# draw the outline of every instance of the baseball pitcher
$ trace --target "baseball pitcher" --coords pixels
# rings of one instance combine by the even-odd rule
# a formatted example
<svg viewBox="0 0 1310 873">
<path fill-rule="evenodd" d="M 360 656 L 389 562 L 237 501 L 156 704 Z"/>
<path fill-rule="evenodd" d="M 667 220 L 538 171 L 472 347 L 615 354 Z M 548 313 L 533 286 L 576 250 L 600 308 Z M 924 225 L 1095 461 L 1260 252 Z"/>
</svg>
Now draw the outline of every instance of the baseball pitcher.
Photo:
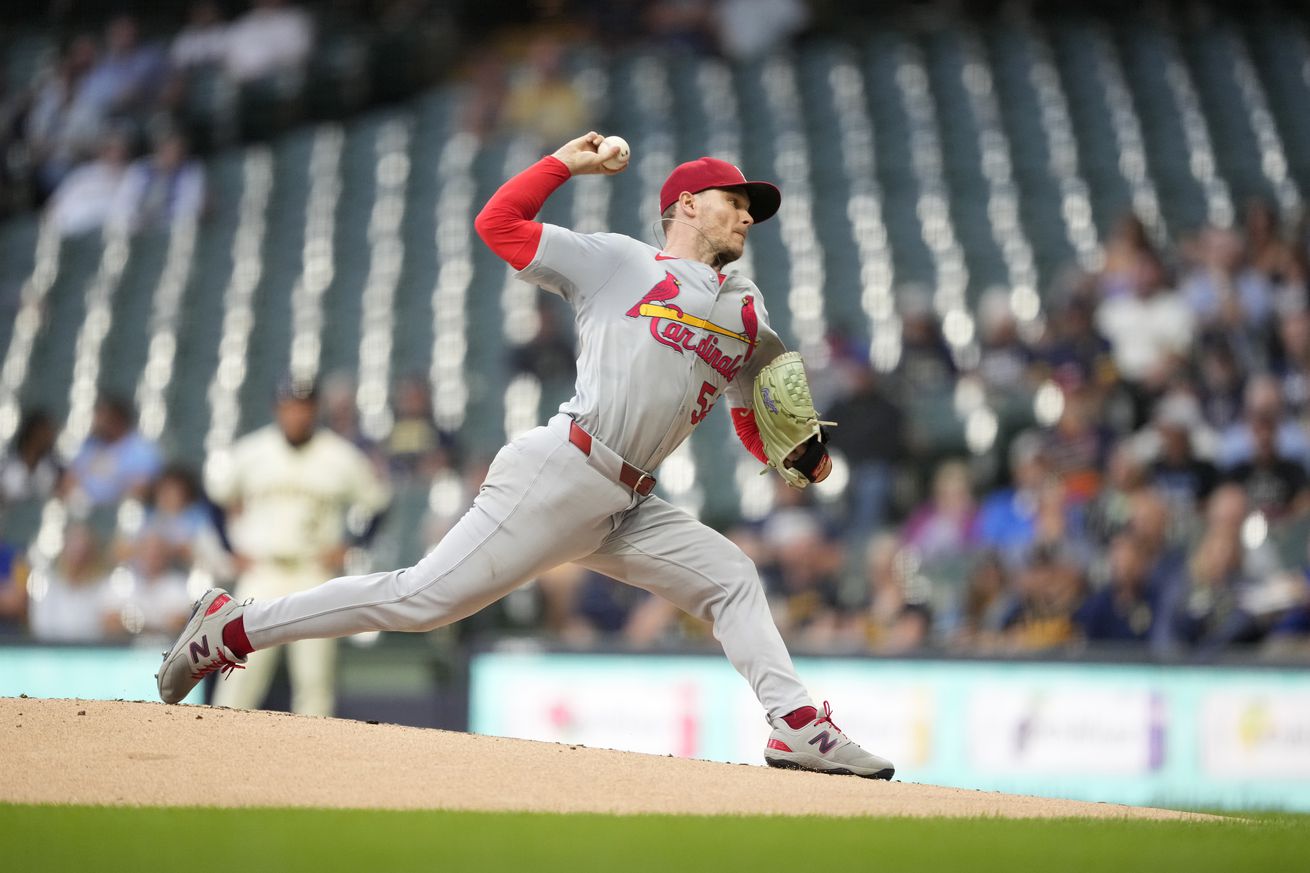
<svg viewBox="0 0 1310 873">
<path fill-rule="evenodd" d="M 825 479 L 830 469 L 822 423 L 815 414 L 799 355 L 787 352 L 771 327 L 761 294 L 751 281 L 718 270 L 740 257 L 753 224 L 775 215 L 782 197 L 775 185 L 747 180 L 732 164 L 706 157 L 678 166 L 662 186 L 660 208 L 667 241 L 661 250 L 618 233 L 583 234 L 533 220 L 551 193 L 575 175 L 620 173 L 619 148 L 588 132 L 506 182 L 475 220 L 480 237 L 524 279 L 566 299 L 575 311 L 579 351 L 576 393 L 548 423 L 514 440 L 498 453 L 470 510 L 435 548 L 412 568 L 336 579 L 305 592 L 242 604 L 217 588 L 206 593 L 157 675 L 162 700 L 177 703 L 209 672 L 242 670 L 250 652 L 305 639 L 335 637 L 369 630 L 424 631 L 465 618 L 554 566 L 571 561 L 658 595 L 711 624 L 729 660 L 752 686 L 773 728 L 763 755 L 771 766 L 887 779 L 894 765 L 851 742 L 832 722 L 828 704 L 818 711 L 800 680 L 771 616 L 755 566 L 727 539 L 652 493 L 658 467 L 726 395 L 738 434 L 749 450 L 797 488 Z"/>
</svg>

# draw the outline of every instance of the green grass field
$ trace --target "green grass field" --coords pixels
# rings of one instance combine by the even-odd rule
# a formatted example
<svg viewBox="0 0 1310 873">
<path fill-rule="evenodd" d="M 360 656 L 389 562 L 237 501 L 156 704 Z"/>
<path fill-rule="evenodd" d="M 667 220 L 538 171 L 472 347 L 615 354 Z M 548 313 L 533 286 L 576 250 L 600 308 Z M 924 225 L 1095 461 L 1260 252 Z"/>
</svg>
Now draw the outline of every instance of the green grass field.
<svg viewBox="0 0 1310 873">
<path fill-rule="evenodd" d="M 1186 871 L 1192 873 L 1306 869 L 1310 861 L 1310 817 L 1279 815 L 1216 823 L 1172 823 L 1075 820 L 873 819 L 563 815 L 274 809 L 140 808 L 0 805 L 0 866 L 10 871 L 227 871 L 233 873 L 260 871 L 568 871 L 764 871 L 803 868 L 827 871 L 882 870 L 1019 873 L 1023 871 Z"/>
</svg>

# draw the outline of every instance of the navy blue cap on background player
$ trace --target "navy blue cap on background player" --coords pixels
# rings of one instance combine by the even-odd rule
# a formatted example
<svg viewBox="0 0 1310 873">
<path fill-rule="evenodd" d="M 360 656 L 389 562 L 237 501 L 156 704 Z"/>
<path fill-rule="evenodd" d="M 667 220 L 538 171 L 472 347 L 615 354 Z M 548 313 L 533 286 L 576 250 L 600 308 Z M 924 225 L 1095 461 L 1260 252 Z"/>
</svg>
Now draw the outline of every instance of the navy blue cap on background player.
<svg viewBox="0 0 1310 873">
<path fill-rule="evenodd" d="M 755 223 L 765 221 L 778 211 L 781 201 L 781 193 L 775 185 L 760 181 L 748 181 L 740 169 L 725 161 L 710 157 L 701 158 L 681 164 L 672 171 L 661 188 L 660 197 L 660 208 L 661 214 L 677 201 L 682 192 L 697 193 L 714 188 L 744 188 L 750 201 L 748 212 Z"/>
<path fill-rule="evenodd" d="M 286 375 L 281 378 L 277 384 L 275 392 L 276 401 L 281 402 L 290 400 L 307 401 L 316 401 L 318 396 L 318 387 L 315 379 Z"/>
</svg>

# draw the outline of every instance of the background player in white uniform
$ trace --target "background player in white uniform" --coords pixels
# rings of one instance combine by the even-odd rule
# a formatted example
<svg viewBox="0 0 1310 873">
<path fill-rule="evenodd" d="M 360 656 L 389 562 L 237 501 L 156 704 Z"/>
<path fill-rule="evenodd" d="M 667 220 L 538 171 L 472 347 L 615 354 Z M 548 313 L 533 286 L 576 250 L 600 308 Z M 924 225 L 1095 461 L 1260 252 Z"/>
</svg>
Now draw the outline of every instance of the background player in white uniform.
<svg viewBox="0 0 1310 873">
<path fill-rule="evenodd" d="M 741 276 L 724 276 L 717 269 L 740 256 L 752 224 L 776 213 L 781 194 L 769 183 L 750 182 L 732 165 L 706 157 L 675 168 L 660 193 L 667 241 L 663 251 L 619 234 L 582 234 L 532 220 L 549 194 L 575 174 L 612 172 L 601 165 L 615 153 L 592 132 L 569 143 L 503 185 L 477 218 L 479 235 L 526 280 L 564 297 L 575 308 L 579 349 L 577 393 L 550 422 L 513 441 L 497 454 L 472 508 L 429 554 L 410 569 L 337 579 L 309 591 L 241 605 L 217 589 L 207 593 L 158 674 L 162 699 L 180 701 L 207 672 L 239 670 L 250 651 L 300 640 L 378 630 L 424 631 L 467 617 L 552 567 L 571 561 L 657 594 L 709 622 L 729 659 L 755 690 L 773 728 L 764 756 L 771 765 L 890 779 L 893 764 L 854 745 L 811 700 L 774 625 L 756 568 L 729 540 L 651 493 L 656 469 L 726 393 L 745 443 L 760 454 L 749 408 L 755 372 L 783 350 L 755 285 Z M 814 478 L 828 475 L 826 456 Z"/>
<path fill-rule="evenodd" d="M 210 465 L 208 487 L 210 495 L 227 510 L 229 536 L 241 573 L 235 591 L 237 597 L 267 600 L 316 587 L 340 572 L 350 539 L 345 516 L 353 509 L 366 519 L 377 516 L 385 507 L 390 496 L 363 452 L 327 428 L 317 427 L 318 407 L 313 383 L 286 381 L 278 389 L 276 421 L 237 440 L 226 463 Z M 291 709 L 300 714 L 331 715 L 335 699 L 335 639 L 305 638 L 285 646 L 291 687 Z M 249 660 L 248 668 L 215 688 L 215 705 L 252 709 L 262 704 L 275 673 L 281 649 L 274 649 Z"/>
</svg>

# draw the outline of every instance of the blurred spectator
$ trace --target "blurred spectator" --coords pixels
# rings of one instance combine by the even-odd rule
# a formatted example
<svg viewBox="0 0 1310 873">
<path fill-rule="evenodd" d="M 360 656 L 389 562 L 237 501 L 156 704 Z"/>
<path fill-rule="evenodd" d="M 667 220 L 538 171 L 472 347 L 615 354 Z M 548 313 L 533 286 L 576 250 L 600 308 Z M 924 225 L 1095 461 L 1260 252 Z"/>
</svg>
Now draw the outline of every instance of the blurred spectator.
<svg viewBox="0 0 1310 873">
<path fill-rule="evenodd" d="M 199 219 L 205 203 L 205 176 L 201 162 L 189 158 L 187 140 L 179 130 L 173 130 L 160 135 L 151 154 L 131 163 L 116 191 L 110 212 L 109 221 L 129 231 L 164 230 L 183 222 L 194 222 Z"/>
<path fill-rule="evenodd" d="M 621 633 L 638 598 L 645 596 L 645 592 L 618 583 L 573 564 L 564 564 L 540 575 L 534 582 L 542 598 L 542 628 L 573 645 L 591 644 L 598 635 L 612 636 Z"/>
<path fill-rule="evenodd" d="M 1036 360 L 1050 373 L 1063 379 L 1077 379 L 1099 385 L 1114 377 L 1113 363 L 1110 344 L 1097 330 L 1094 317 L 1095 305 L 1086 297 L 1074 296 L 1052 308 L 1049 324 L 1035 350 Z"/>
<path fill-rule="evenodd" d="M 1229 484 L 1219 487 L 1212 496 L 1207 511 L 1206 526 L 1189 559 L 1186 576 L 1172 590 L 1165 592 L 1161 602 L 1159 631 L 1155 636 L 1156 649 L 1164 654 L 1173 654 L 1189 649 L 1211 652 L 1229 643 L 1253 641 L 1258 633 L 1254 619 L 1241 607 L 1241 597 L 1256 581 L 1247 564 L 1241 537 L 1242 526 L 1247 516 L 1247 499 L 1241 487 Z"/>
<path fill-rule="evenodd" d="M 1205 422 L 1214 428 L 1226 429 L 1238 422 L 1242 414 L 1244 383 L 1246 371 L 1239 363 L 1232 344 L 1228 338 L 1211 334 L 1200 337 L 1195 348 L 1196 359 L 1194 367 L 1198 381 L 1198 397 Z"/>
<path fill-rule="evenodd" d="M 1244 228 L 1246 239 L 1246 260 L 1250 269 L 1270 284 L 1276 301 L 1304 304 L 1308 277 L 1302 260 L 1298 257 L 1294 246 L 1283 237 L 1277 213 L 1267 199 L 1255 198 L 1248 202 L 1244 214 Z"/>
<path fill-rule="evenodd" d="M 1069 644 L 1078 637 L 1074 617 L 1084 598 L 1084 582 L 1079 570 L 1061 551 L 1057 544 L 1043 544 L 1032 550 L 1017 575 L 1016 600 L 1002 621 L 1005 644 L 1009 649 L 1020 652 L 1049 650 Z"/>
<path fill-rule="evenodd" d="M 1099 489 L 1086 506 L 1085 526 L 1088 534 L 1099 546 L 1107 545 L 1119 531 L 1127 525 L 1131 519 L 1134 499 L 1142 491 L 1147 481 L 1147 473 L 1136 448 L 1132 442 L 1125 440 L 1119 443 L 1110 454 L 1105 477 Z"/>
<path fill-rule="evenodd" d="M 1288 574 L 1287 579 L 1290 586 L 1292 602 L 1284 614 L 1280 615 L 1271 628 L 1271 653 L 1275 655 L 1295 656 L 1299 652 L 1303 656 L 1310 653 L 1310 540 L 1303 547 L 1300 565 L 1294 573 Z"/>
<path fill-rule="evenodd" d="M 212 510 L 203 495 L 198 475 L 188 466 L 173 464 L 165 468 L 153 486 L 150 504 L 136 541 L 149 537 L 158 540 L 166 550 L 166 560 L 179 567 L 197 566 L 217 575 L 223 575 L 228 568 Z M 137 548 L 134 542 L 128 550 Z"/>
<path fill-rule="evenodd" d="M 1260 330 L 1272 316 L 1274 300 L 1273 290 L 1267 276 L 1246 263 L 1241 239 L 1235 231 L 1207 226 L 1200 234 L 1196 246 L 1196 264 L 1181 281 L 1181 292 L 1201 327 L 1215 326 L 1223 331 L 1240 335 L 1249 330 Z"/>
<path fill-rule="evenodd" d="M 728 58 L 743 61 L 767 56 L 783 47 L 810 23 L 810 11 L 803 0 L 720 0 L 711 15 L 717 28 L 719 46 Z"/>
<path fill-rule="evenodd" d="M 619 583 L 614 580 L 576 565 L 566 564 L 544 574 L 535 581 L 543 599 L 543 622 L 545 629 L 573 645 L 590 645 L 599 637 L 621 638 L 627 645 L 638 648 L 649 647 L 663 638 L 678 621 L 696 622 L 667 601 L 653 596 L 641 589 Z"/>
<path fill-rule="evenodd" d="M 1034 539 L 1039 503 L 1043 488 L 1051 474 L 1040 435 L 1031 430 L 1016 437 L 1011 443 L 1009 450 L 1009 471 L 1010 485 L 995 490 L 985 497 L 980 507 L 977 525 L 979 543 L 999 551 L 1012 564 L 1027 551 Z"/>
<path fill-rule="evenodd" d="M 911 562 L 894 534 L 884 533 L 873 537 L 866 550 L 863 570 L 867 593 L 867 607 L 843 623 L 842 636 L 857 648 L 889 654 L 910 652 L 926 645 L 931 627 L 931 612 L 926 600 L 927 590 L 921 579 L 911 575 Z"/>
<path fill-rule="evenodd" d="M 286 73 L 298 76 L 302 72 L 313 45 L 312 22 L 303 10 L 282 0 L 252 0 L 251 8 L 243 15 L 232 22 L 228 29 L 225 62 L 227 72 L 238 84 L 251 83 Z"/>
<path fill-rule="evenodd" d="M 106 635 L 109 567 L 100 542 L 89 526 L 77 523 L 66 528 L 62 552 L 50 567 L 33 570 L 29 580 L 29 625 L 33 638 L 44 642 L 92 642 L 104 639 Z"/>
<path fill-rule="evenodd" d="M 908 397 L 917 399 L 937 396 L 949 390 L 956 371 L 955 363 L 941 334 L 940 326 L 933 310 L 931 298 L 926 289 L 915 286 L 904 290 L 899 297 L 898 304 L 902 320 L 902 352 L 899 370 L 901 380 Z"/>
<path fill-rule="evenodd" d="M 106 631 L 109 635 L 144 634 L 170 638 L 178 633 L 186 623 L 191 613 L 193 599 L 188 592 L 187 577 L 176 565 L 174 546 L 160 532 L 149 532 L 136 540 L 125 568 L 111 575 L 106 596 Z"/>
<path fill-rule="evenodd" d="M 1131 500 L 1129 521 L 1125 529 L 1134 535 L 1148 562 L 1148 583 L 1157 611 L 1161 599 L 1183 581 L 1186 573 L 1187 543 L 1195 538 L 1194 519 L 1180 517 L 1172 512 L 1169 504 L 1163 496 L 1153 489 L 1144 489 Z"/>
<path fill-rule="evenodd" d="M 535 376 L 543 386 L 572 389 L 576 376 L 576 352 L 574 343 L 564 333 L 560 325 L 559 309 L 548 301 L 542 300 L 537 307 L 539 328 L 535 336 L 526 343 L 514 347 L 511 352 L 511 365 L 516 373 L 529 373 Z"/>
<path fill-rule="evenodd" d="M 1109 340 L 1116 365 L 1124 380 L 1140 388 L 1157 389 L 1165 384 L 1189 349 L 1195 331 L 1192 313 L 1183 297 L 1169 286 L 1167 273 L 1158 259 L 1146 258 L 1139 261 L 1134 293 L 1109 296 L 1096 308 L 1097 329 Z"/>
<path fill-rule="evenodd" d="M 644 24 L 651 37 L 666 47 L 699 55 L 712 54 L 716 48 L 715 22 L 713 6 L 699 0 L 654 0 L 645 4 Z M 631 31 L 631 21 L 627 21 L 627 28 Z"/>
<path fill-rule="evenodd" d="M 320 391 L 323 422 L 329 429 L 364 453 L 381 474 L 385 471 L 386 461 L 378 444 L 364 434 L 361 424 L 357 397 L 358 386 L 353 375 L 347 371 L 343 370 L 326 375 L 322 380 Z"/>
<path fill-rule="evenodd" d="M 397 381 L 394 393 L 394 425 L 383 446 L 391 474 L 398 481 L 412 480 L 429 480 L 450 463 L 446 440 L 436 426 L 432 411 L 430 389 L 427 380 L 418 376 L 406 376 Z"/>
<path fill-rule="evenodd" d="M 1258 420 L 1274 422 L 1276 453 L 1295 461 L 1305 467 L 1310 461 L 1310 437 L 1301 423 L 1286 417 L 1283 399 L 1278 381 L 1275 377 L 1266 374 L 1253 377 L 1248 383 L 1244 393 L 1244 414 L 1242 419 L 1226 429 L 1221 436 L 1216 462 L 1223 471 L 1251 459 L 1255 451 L 1254 423 Z"/>
<path fill-rule="evenodd" d="M 29 577 L 29 568 L 23 554 L 24 550 L 12 544 L 0 542 L 0 640 L 7 636 L 19 634 L 26 629 L 28 604 L 27 584 Z"/>
<path fill-rule="evenodd" d="M 1069 500 L 1080 503 L 1091 499 L 1100 487 L 1101 477 L 1109 451 L 1112 436 L 1099 414 L 1097 396 L 1089 387 L 1076 382 L 1066 386 L 1062 411 L 1054 426 L 1044 434 L 1044 456 L 1053 474 L 1063 479 Z"/>
<path fill-rule="evenodd" d="M 160 47 L 141 43 L 138 23 L 132 16 L 120 15 L 109 21 L 105 31 L 105 51 L 81 85 L 78 100 L 86 102 L 94 114 L 101 119 L 138 116 L 150 109 L 164 81 L 166 70 L 166 56 Z"/>
<path fill-rule="evenodd" d="M 1197 513 L 1218 484 L 1219 473 L 1213 464 L 1196 454 L 1193 435 L 1203 427 L 1198 404 L 1190 395 L 1180 393 L 1166 396 L 1155 409 L 1154 430 L 1158 443 L 1158 449 L 1150 467 L 1152 485 L 1159 490 L 1177 514 L 1186 518 Z"/>
<path fill-rule="evenodd" d="M 953 649 L 980 652 L 990 651 L 997 647 L 1008 611 L 1012 608 L 1007 567 L 999 554 L 990 549 L 981 553 L 969 572 L 959 607 L 958 615 L 954 620 L 947 639 L 948 646 Z"/>
<path fill-rule="evenodd" d="M 469 92 L 461 111 L 460 128 L 480 138 L 491 136 L 498 128 L 508 88 L 508 70 L 503 56 L 498 52 L 481 52 L 471 61 L 472 65 L 468 72 Z"/>
<path fill-rule="evenodd" d="M 906 453 L 903 412 L 882 388 L 878 374 L 865 363 L 852 368 L 852 385 L 850 393 L 831 408 L 831 418 L 841 424 L 830 432 L 831 445 L 844 455 L 850 467 L 850 479 L 848 490 L 847 536 L 857 541 L 882 528 L 889 508 L 897 465 L 903 461 Z"/>
<path fill-rule="evenodd" d="M 91 431 L 71 463 L 62 487 L 65 493 L 78 502 L 84 501 L 90 507 L 112 505 L 125 498 L 143 500 L 148 496 L 154 477 L 160 472 L 162 464 L 158 447 L 135 429 L 135 413 L 128 401 L 105 393 L 97 401 L 94 408 Z"/>
<path fill-rule="evenodd" d="M 770 551 L 769 560 L 760 570 L 775 607 L 774 611 L 781 633 L 805 645 L 824 646 L 837 629 L 837 617 L 841 607 L 838 576 L 843 560 L 842 548 L 828 539 L 815 512 L 794 505 L 776 511 L 765 521 L 761 536 Z"/>
<path fill-rule="evenodd" d="M 564 67 L 564 48 L 554 37 L 542 35 L 531 47 L 527 65 L 513 78 L 505 104 L 505 121 L 513 129 L 533 139 L 544 148 L 569 140 L 588 126 L 589 110 L 581 93 L 573 83 Z"/>
<path fill-rule="evenodd" d="M 1145 271 L 1155 269 L 1160 259 L 1149 239 L 1146 228 L 1136 215 L 1129 213 L 1120 219 L 1106 241 L 1104 266 L 1096 279 L 1096 289 L 1100 297 L 1107 300 L 1118 297 L 1130 297 L 1137 293 Z"/>
<path fill-rule="evenodd" d="M 1010 303 L 1010 293 L 1002 288 L 993 287 L 984 292 L 978 303 L 978 322 L 981 357 L 977 369 L 985 385 L 991 390 L 1008 393 L 1023 390 L 1026 386 L 1028 370 L 1033 358 L 1032 353 L 1019 337 L 1017 321 Z"/>
<path fill-rule="evenodd" d="M 77 163 L 93 150 L 101 134 L 102 119 L 93 111 L 89 103 L 77 99 L 82 82 L 95 64 L 98 49 L 94 37 L 82 33 L 71 40 L 55 67 L 38 86 L 26 122 L 25 136 L 36 172 L 39 199 L 43 200 L 53 192 Z"/>
<path fill-rule="evenodd" d="M 109 134 L 102 140 L 97 158 L 72 170 L 63 180 L 53 194 L 48 207 L 50 221 L 62 235 L 76 235 L 99 230 L 109 221 L 131 157 L 131 144 L 126 134 L 117 132 Z"/>
<path fill-rule="evenodd" d="M 229 49 L 229 31 L 218 4 L 210 0 L 198 0 L 191 4 L 186 25 L 177 33 L 170 47 L 170 59 L 174 68 L 184 71 L 192 68 L 221 64 L 227 56 Z"/>
<path fill-rule="evenodd" d="M 1280 313 L 1278 321 L 1278 355 L 1272 370 L 1280 384 L 1280 392 L 1290 413 L 1294 416 L 1303 420 L 1310 416 L 1310 310 L 1299 308 Z"/>
<path fill-rule="evenodd" d="M 913 512 L 905 522 L 904 543 L 924 560 L 961 556 L 978 542 L 978 521 L 969 468 L 964 461 L 952 460 L 941 464 L 934 473 L 931 496 L 928 501 Z"/>
<path fill-rule="evenodd" d="M 1249 422 L 1254 446 L 1252 459 L 1237 465 L 1227 472 L 1226 477 L 1244 487 L 1251 508 L 1262 513 L 1271 521 L 1278 521 L 1289 515 L 1302 513 L 1310 508 L 1310 493 L 1307 489 L 1307 474 L 1304 465 L 1279 454 L 1276 442 L 1277 434 L 1277 421 L 1268 415 L 1257 415 Z"/>
<path fill-rule="evenodd" d="M 0 461 L 0 505 L 31 500 L 41 500 L 51 495 L 59 481 L 61 470 L 54 453 L 57 431 L 53 420 L 45 411 L 35 410 L 24 415 L 15 434 L 10 450 Z"/>
<path fill-rule="evenodd" d="M 1104 586 L 1089 596 L 1074 616 L 1074 620 L 1090 642 L 1145 642 L 1149 639 L 1156 616 L 1155 602 L 1157 595 L 1149 583 L 1150 555 L 1147 548 L 1133 532 L 1125 531 L 1116 535 L 1110 542 L 1108 558 L 1109 578 Z"/>
</svg>

